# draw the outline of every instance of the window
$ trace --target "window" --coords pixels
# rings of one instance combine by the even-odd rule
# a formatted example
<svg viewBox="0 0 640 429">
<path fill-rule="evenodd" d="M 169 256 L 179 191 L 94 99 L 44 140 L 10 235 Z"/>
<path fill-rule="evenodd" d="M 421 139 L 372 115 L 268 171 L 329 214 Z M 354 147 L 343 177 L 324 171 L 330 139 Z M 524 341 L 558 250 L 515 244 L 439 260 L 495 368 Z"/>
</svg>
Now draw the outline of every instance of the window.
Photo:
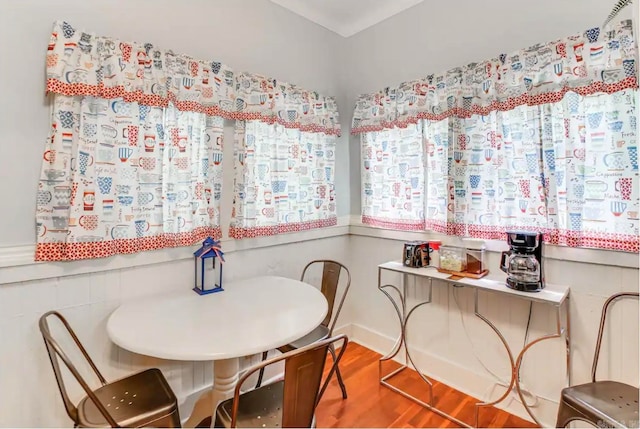
<svg viewBox="0 0 640 429">
<path fill-rule="evenodd" d="M 230 236 L 240 238 L 273 235 L 335 225 L 337 221 L 334 191 L 335 157 L 335 137 L 319 133 L 304 132 L 294 128 L 287 128 L 277 123 L 270 124 L 259 121 L 237 121 L 236 126 L 236 142 L 235 151 L 236 167 L 234 203 Z"/>
<path fill-rule="evenodd" d="M 202 61 L 156 49 L 150 44 L 128 43 L 79 31 L 65 22 L 55 22 L 47 55 L 47 89 L 52 103 L 51 132 L 45 149 L 37 200 L 37 237 L 36 261 L 74 260 L 194 244 L 209 236 L 220 238 L 220 204 L 222 184 L 222 152 L 223 118 L 236 120 L 235 170 L 235 199 L 230 236 L 237 238 L 261 236 L 328 226 L 337 224 L 334 182 L 336 136 L 341 133 L 335 99 L 272 79 L 246 73 L 236 74 L 221 62 Z"/>
<path fill-rule="evenodd" d="M 505 231 L 514 229 L 545 232 L 545 241 L 554 244 L 638 252 L 640 247 L 638 224 L 640 182 L 638 175 L 636 101 L 638 96 L 635 63 L 636 52 L 630 21 L 624 21 L 603 35 L 597 27 L 567 38 L 452 70 L 361 97 L 356 104 L 352 132 L 362 134 L 362 203 L 363 223 L 398 229 L 424 224 L 427 229 L 446 234 L 503 240 Z M 403 165 L 403 159 L 424 159 L 423 177 L 409 180 L 425 181 L 422 196 L 424 211 L 397 206 L 393 186 L 408 178 L 392 164 Z"/>
<path fill-rule="evenodd" d="M 424 230 L 424 176 L 422 124 L 402 128 L 397 128 L 362 134 L 361 141 L 363 165 L 362 172 L 362 219 L 365 224 L 403 230 Z"/>
<path fill-rule="evenodd" d="M 336 137 L 340 132 L 337 109 L 333 98 L 257 75 L 245 73 L 237 76 L 238 97 L 235 104 L 242 107 L 236 117 L 234 154 L 235 164 L 234 200 L 230 236 L 238 239 L 248 237 L 266 236 L 337 225 L 334 182 Z"/>
<path fill-rule="evenodd" d="M 86 259 L 167 247 L 191 245 L 209 236 L 220 238 L 219 209 L 222 172 L 222 116 L 230 117 L 228 98 L 233 84 L 233 73 L 220 63 L 205 62 L 155 49 L 149 44 L 131 44 L 78 31 L 65 22 L 57 22 L 54 27 L 47 57 L 47 88 L 52 106 L 50 135 L 45 148 L 37 198 L 37 235 L 36 260 L 50 261 Z"/>
</svg>

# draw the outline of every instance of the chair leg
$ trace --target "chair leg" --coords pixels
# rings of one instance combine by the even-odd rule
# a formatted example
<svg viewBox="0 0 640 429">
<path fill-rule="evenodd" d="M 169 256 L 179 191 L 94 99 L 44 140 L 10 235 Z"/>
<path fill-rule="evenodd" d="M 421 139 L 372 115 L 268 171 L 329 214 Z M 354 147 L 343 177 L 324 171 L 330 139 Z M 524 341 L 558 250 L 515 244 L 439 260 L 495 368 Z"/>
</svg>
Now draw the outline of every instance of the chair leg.
<svg viewBox="0 0 640 429">
<path fill-rule="evenodd" d="M 346 389 L 338 364 L 336 367 L 336 376 L 342 392 L 342 396 L 344 400 L 347 398 L 347 393 Z M 335 362 L 336 356 L 335 349 L 332 343 L 329 348 L 331 354 Z"/>
<path fill-rule="evenodd" d="M 347 399 L 347 394 L 345 385 L 342 378 L 339 368 L 336 364 L 335 370 L 337 379 L 341 389 L 343 399 Z M 324 392 L 328 386 L 332 374 L 330 373 L 324 383 L 320 392 L 318 396 L 318 402 L 322 396 Z M 335 348 L 331 344 L 329 347 L 329 352 L 331 353 L 333 361 L 335 362 L 336 358 Z"/>
<path fill-rule="evenodd" d="M 263 379 L 264 373 L 264 368 L 261 368 L 259 372 L 259 374 L 257 382 L 255 387 L 256 389 L 260 387 Z M 262 354 L 262 361 L 264 361 L 267 359 L 268 351 L 264 351 Z"/>
</svg>

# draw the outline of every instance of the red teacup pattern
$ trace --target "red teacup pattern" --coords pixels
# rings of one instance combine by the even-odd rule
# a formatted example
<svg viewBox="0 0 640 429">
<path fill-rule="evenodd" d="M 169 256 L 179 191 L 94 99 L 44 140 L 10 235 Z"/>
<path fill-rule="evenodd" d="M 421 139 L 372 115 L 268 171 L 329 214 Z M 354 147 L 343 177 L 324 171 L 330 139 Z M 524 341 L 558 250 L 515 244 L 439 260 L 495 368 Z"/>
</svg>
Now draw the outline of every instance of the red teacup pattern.
<svg viewBox="0 0 640 429">
<path fill-rule="evenodd" d="M 626 200 L 631 200 L 632 198 L 634 186 L 634 178 L 630 177 L 624 177 L 619 179 L 615 183 L 615 190 L 620 193 L 621 199 Z M 637 188 L 637 182 L 636 185 Z"/>
<path fill-rule="evenodd" d="M 289 154 L 282 154 L 291 178 L 278 174 L 268 185 L 275 204 L 290 211 L 283 215 L 281 209 L 272 217 L 286 223 L 278 227 L 280 232 L 334 224 L 336 220 L 333 188 L 335 137 L 341 133 L 335 99 L 275 79 L 248 73 L 235 74 L 228 66 L 216 61 L 196 59 L 169 51 L 162 51 L 147 43 L 126 42 L 76 29 L 67 22 L 55 22 L 47 52 L 46 88 L 53 101 L 52 130 L 44 152 L 38 197 L 37 216 L 40 231 L 36 254 L 36 260 L 67 260 L 106 256 L 149 249 L 192 244 L 210 235 L 218 239 L 222 175 L 222 118 L 257 121 L 269 127 L 276 126 L 284 141 L 292 142 L 296 135 L 298 152 L 290 152 L 297 163 L 288 165 Z M 56 185 L 69 187 L 73 183 L 71 202 L 53 203 L 48 196 Z M 76 222 L 68 222 L 87 215 L 87 211 L 99 218 L 97 228 L 88 230 Z M 322 196 L 314 199 L 314 191 L 319 184 L 328 185 Z M 84 217 L 83 225 L 94 228 L 93 218 Z M 246 153 L 240 153 L 235 159 L 242 167 Z M 300 202 L 292 195 L 305 195 Z"/>
<path fill-rule="evenodd" d="M 560 102 L 542 110 L 536 106 L 522 106 L 496 115 L 446 119 L 441 121 L 421 121 L 406 128 L 364 133 L 361 137 L 363 146 L 362 183 L 363 222 L 385 228 L 410 229 L 423 224 L 429 229 L 446 234 L 504 240 L 504 231 L 512 229 L 543 231 L 547 242 L 577 247 L 591 247 L 635 252 L 639 251 L 638 222 L 640 187 L 637 164 L 637 136 L 633 90 L 616 93 L 592 96 L 587 104 L 578 94 L 570 93 Z M 417 196 L 425 198 L 424 204 L 419 200 L 412 201 L 412 183 L 426 183 Z M 407 160 L 417 159 L 414 171 Z M 485 155 L 487 150 L 493 151 L 491 158 Z M 567 138 L 565 126 L 571 130 Z M 423 218 L 421 210 L 424 205 L 426 209 Z M 423 159 L 427 169 L 421 169 Z M 422 134 L 416 132 L 422 126 Z"/>
<path fill-rule="evenodd" d="M 196 60 L 188 56 L 158 49 L 149 43 L 127 42 L 78 30 L 66 22 L 59 21 L 54 24 L 47 52 L 47 92 L 63 95 L 94 96 L 109 99 L 121 98 L 147 106 L 163 107 L 172 102 L 182 111 L 198 112 L 238 120 L 258 120 L 271 124 L 278 123 L 286 127 L 308 132 L 339 135 L 341 128 L 335 99 L 273 78 L 249 73 L 236 73 L 226 65 L 210 59 Z M 89 49 L 93 46 L 101 49 Z"/>
</svg>

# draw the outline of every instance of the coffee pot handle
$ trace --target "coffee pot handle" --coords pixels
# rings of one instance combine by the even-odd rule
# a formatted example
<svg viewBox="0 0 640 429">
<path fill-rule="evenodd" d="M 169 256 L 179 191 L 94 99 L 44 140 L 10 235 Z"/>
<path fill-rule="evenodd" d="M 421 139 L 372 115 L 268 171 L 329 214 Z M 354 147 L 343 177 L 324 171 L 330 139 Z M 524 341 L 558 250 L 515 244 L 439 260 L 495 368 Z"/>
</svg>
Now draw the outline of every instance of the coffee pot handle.
<svg viewBox="0 0 640 429">
<path fill-rule="evenodd" d="M 507 257 L 511 255 L 511 252 L 509 251 L 503 251 L 501 255 L 501 259 L 500 268 L 503 272 L 507 273 L 507 264 L 506 266 Z"/>
</svg>

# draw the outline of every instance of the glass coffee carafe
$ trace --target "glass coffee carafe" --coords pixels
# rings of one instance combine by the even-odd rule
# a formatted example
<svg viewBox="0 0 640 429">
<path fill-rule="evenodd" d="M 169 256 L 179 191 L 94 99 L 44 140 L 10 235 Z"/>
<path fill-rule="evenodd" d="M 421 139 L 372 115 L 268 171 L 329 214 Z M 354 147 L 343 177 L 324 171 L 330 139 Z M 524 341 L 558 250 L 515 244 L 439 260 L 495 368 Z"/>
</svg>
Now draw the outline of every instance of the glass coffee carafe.
<svg viewBox="0 0 640 429">
<path fill-rule="evenodd" d="M 515 254 L 511 254 L 506 262 L 507 271 L 509 278 L 516 282 L 523 284 L 537 284 L 540 279 L 540 265 L 534 254 Z"/>
</svg>

